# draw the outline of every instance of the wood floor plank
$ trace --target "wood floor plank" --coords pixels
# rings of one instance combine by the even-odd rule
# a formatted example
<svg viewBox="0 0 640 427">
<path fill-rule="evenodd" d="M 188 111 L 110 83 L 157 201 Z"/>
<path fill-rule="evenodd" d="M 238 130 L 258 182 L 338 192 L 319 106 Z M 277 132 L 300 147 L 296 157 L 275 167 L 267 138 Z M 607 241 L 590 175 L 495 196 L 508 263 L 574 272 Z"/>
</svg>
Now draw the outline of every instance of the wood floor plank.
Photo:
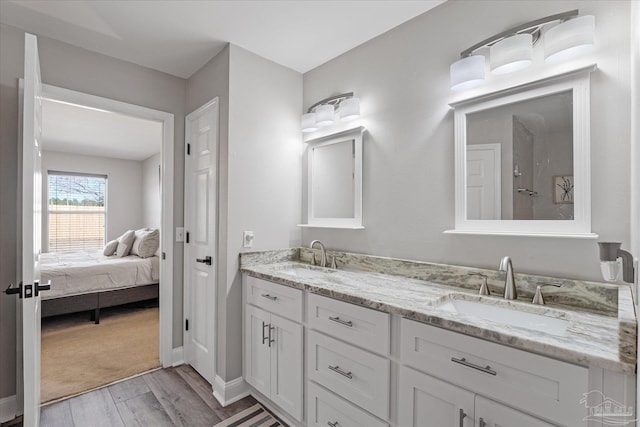
<svg viewBox="0 0 640 427">
<path fill-rule="evenodd" d="M 157 427 L 171 427 L 174 425 L 172 421 L 164 410 L 162 406 L 153 393 L 149 392 L 120 402 L 116 404 L 118 410 L 126 427 L 146 427 L 150 426 Z"/>
<path fill-rule="evenodd" d="M 214 412 L 184 380 L 173 368 L 169 368 L 152 372 L 143 376 L 145 381 L 168 415 L 176 426 L 193 427 L 202 426 L 210 427 L 221 420 Z"/>
<path fill-rule="evenodd" d="M 76 426 L 109 427 L 124 427 L 124 425 L 110 393 L 107 388 L 102 388 L 73 398 L 69 400 L 73 421 Z"/>
<path fill-rule="evenodd" d="M 109 390 L 115 403 L 119 403 L 128 399 L 148 393 L 150 390 L 147 384 L 141 376 L 140 376 L 109 386 Z"/>
<path fill-rule="evenodd" d="M 70 407 L 69 400 L 65 400 L 41 408 L 40 421 L 40 425 L 43 427 L 74 427 L 74 424 Z"/>
<path fill-rule="evenodd" d="M 215 411 L 219 411 L 222 407 L 215 397 L 213 395 L 212 385 L 207 382 L 194 368 L 189 365 L 184 364 L 175 368 L 175 370 L 185 381 L 203 400 L 209 407 Z"/>
</svg>

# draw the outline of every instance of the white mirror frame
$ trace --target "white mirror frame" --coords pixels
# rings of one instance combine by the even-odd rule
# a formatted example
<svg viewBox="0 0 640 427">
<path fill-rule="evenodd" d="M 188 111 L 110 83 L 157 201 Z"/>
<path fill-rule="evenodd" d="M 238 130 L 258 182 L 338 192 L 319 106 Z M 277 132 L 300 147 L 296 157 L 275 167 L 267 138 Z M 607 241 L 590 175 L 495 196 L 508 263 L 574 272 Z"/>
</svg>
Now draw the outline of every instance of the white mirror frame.
<svg viewBox="0 0 640 427">
<path fill-rule="evenodd" d="M 306 141 L 308 148 L 307 187 L 307 223 L 299 226 L 304 227 L 335 228 L 360 229 L 364 228 L 362 224 L 362 181 L 363 159 L 363 135 L 365 128 L 361 126 L 356 128 Z M 347 141 L 353 141 L 354 145 L 354 216 L 350 218 L 316 218 L 313 213 L 313 183 L 312 179 L 313 171 L 313 160 L 312 149 L 318 147 Z"/>
<path fill-rule="evenodd" d="M 505 90 L 461 101 L 449 105 L 454 109 L 455 135 L 455 229 L 444 233 L 465 234 L 534 236 L 583 238 L 596 239 L 598 235 L 591 232 L 590 119 L 590 73 L 596 69 L 595 65 Z M 573 102 L 573 150 L 575 186 L 574 191 L 574 220 L 467 220 L 467 210 L 466 189 L 467 185 L 466 156 L 467 115 L 481 111 L 561 92 L 572 90 Z"/>
</svg>

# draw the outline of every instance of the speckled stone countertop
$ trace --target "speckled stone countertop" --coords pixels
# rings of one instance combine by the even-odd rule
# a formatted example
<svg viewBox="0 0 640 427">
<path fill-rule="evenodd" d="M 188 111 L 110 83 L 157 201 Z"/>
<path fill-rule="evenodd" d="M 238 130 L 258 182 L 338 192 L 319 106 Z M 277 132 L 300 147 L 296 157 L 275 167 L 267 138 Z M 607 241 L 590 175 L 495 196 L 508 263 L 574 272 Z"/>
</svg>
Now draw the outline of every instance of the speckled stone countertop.
<svg viewBox="0 0 640 427">
<path fill-rule="evenodd" d="M 584 366 L 594 366 L 628 374 L 636 374 L 636 317 L 630 287 L 602 283 L 600 291 L 587 293 L 593 301 L 585 301 L 585 294 L 579 295 L 585 307 L 559 303 L 555 305 L 537 306 L 523 300 L 509 301 L 494 296 L 482 297 L 477 295 L 477 284 L 471 290 L 461 278 L 472 272 L 491 273 L 487 270 L 416 262 L 336 252 L 327 252 L 344 260 L 360 257 L 377 266 L 378 271 L 384 263 L 384 272 L 357 269 L 356 261 L 351 262 L 350 269 L 331 270 L 312 266 L 299 260 L 309 259 L 312 251 L 302 248 L 241 254 L 241 272 L 281 284 L 402 316 L 411 319 Z M 490 306 L 516 309 L 520 311 L 566 320 L 566 332 L 560 333 L 533 330 L 529 328 L 470 316 L 451 310 L 450 300 L 463 300 L 480 301 Z M 436 281 L 407 277 L 407 268 L 415 272 L 436 270 L 440 280 Z M 595 288 L 596 283 L 556 279 L 574 289 Z M 516 276 L 519 294 L 522 277 Z M 564 297 L 573 302 L 566 289 Z M 455 282 L 455 276 L 461 283 Z"/>
</svg>

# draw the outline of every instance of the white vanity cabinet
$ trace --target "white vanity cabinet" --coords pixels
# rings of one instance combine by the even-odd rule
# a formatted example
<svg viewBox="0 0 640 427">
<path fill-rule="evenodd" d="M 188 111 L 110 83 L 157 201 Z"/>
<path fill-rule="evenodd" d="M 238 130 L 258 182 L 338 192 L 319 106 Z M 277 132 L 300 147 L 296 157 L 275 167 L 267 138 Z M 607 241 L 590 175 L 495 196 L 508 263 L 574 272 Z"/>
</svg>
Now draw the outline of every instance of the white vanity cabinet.
<svg viewBox="0 0 640 427">
<path fill-rule="evenodd" d="M 585 418 L 588 414 L 586 408 L 580 401 L 589 388 L 589 369 L 460 334 L 406 319 L 401 320 L 401 363 L 477 395 L 505 403 L 510 407 L 539 416 L 565 426 L 586 426 Z M 485 415 L 481 414 L 476 397 L 475 412 L 478 426 L 480 416 L 490 426 L 502 424 L 494 422 L 490 424 L 487 420 L 500 416 L 514 418 L 518 412 L 507 410 L 506 406 L 499 413 L 494 410 Z M 404 384 L 400 382 L 400 393 L 409 393 L 415 385 L 405 380 Z M 516 425 L 548 426 L 545 422 L 532 418 L 529 423 Z M 528 419 L 524 414 L 517 414 L 522 419 Z M 489 408 L 503 407 L 485 404 Z"/>
<path fill-rule="evenodd" d="M 252 301 L 259 306 L 245 303 L 244 326 L 244 380 L 300 422 L 303 417 L 303 328 L 301 324 L 266 310 L 264 306 L 271 307 L 282 302 L 280 314 L 302 313 L 302 291 L 278 285 L 258 279 L 248 277 L 246 285 L 257 297 Z M 278 287 L 275 292 L 271 292 L 273 286 Z M 295 311 L 295 305 L 299 305 L 299 309 Z M 263 293 L 269 297 L 260 297 Z"/>
</svg>

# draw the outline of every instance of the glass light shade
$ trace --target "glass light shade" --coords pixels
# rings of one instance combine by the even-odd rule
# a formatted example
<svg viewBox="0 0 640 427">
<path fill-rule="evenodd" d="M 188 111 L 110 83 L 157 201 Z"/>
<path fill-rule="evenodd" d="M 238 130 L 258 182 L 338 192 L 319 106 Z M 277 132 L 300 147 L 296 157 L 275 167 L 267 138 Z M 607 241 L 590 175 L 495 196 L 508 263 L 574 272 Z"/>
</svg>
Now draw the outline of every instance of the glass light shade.
<svg viewBox="0 0 640 427">
<path fill-rule="evenodd" d="M 493 74 L 504 74 L 516 71 L 525 68 L 531 64 L 533 56 L 533 50 L 532 35 L 524 33 L 508 37 L 495 44 L 490 47 L 490 67 Z"/>
<path fill-rule="evenodd" d="M 595 17 L 590 15 L 584 15 L 564 22 L 548 30 L 544 35 L 543 41 L 545 61 L 550 62 L 557 62 L 577 56 L 588 51 L 593 47 L 595 30 Z"/>
<path fill-rule="evenodd" d="M 314 113 L 307 113 L 302 115 L 301 122 L 301 126 L 302 132 L 306 132 L 304 133 L 316 131 L 319 128 L 316 124 L 316 114 Z"/>
<path fill-rule="evenodd" d="M 315 113 L 316 111 L 316 125 L 322 127 L 330 125 L 334 123 L 334 109 L 333 105 L 330 105 L 322 105 L 316 108 Z"/>
<path fill-rule="evenodd" d="M 450 81 L 452 90 L 462 90 L 474 87 L 482 84 L 485 80 L 485 57 L 482 55 L 473 55 L 461 59 L 450 65 Z"/>
<path fill-rule="evenodd" d="M 339 116 L 341 121 L 346 121 L 353 120 L 360 116 L 360 102 L 359 98 L 354 97 L 343 100 L 340 104 L 339 111 Z"/>
</svg>

